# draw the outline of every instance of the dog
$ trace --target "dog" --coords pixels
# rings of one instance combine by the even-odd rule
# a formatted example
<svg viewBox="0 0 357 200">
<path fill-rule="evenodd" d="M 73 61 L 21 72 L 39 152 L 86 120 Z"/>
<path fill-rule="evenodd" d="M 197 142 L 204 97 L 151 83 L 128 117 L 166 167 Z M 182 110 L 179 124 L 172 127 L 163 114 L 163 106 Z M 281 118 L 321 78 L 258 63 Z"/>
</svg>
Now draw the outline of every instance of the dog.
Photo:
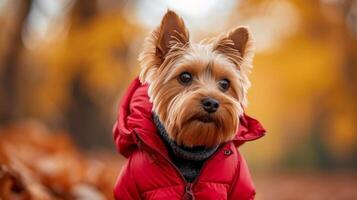
<svg viewBox="0 0 357 200">
<path fill-rule="evenodd" d="M 252 35 L 247 27 L 238 27 L 227 33 L 195 43 L 190 40 L 189 33 L 182 18 L 173 11 L 168 10 L 160 24 L 145 40 L 143 50 L 139 56 L 141 70 L 139 78 L 135 79 L 124 96 L 119 109 L 119 117 L 114 126 L 114 139 L 120 153 L 128 158 L 119 176 L 114 189 L 115 199 L 234 199 L 243 200 L 254 199 L 255 189 L 245 161 L 237 148 L 247 141 L 255 140 L 263 136 L 265 131 L 261 124 L 256 120 L 246 115 L 243 111 L 247 105 L 247 90 L 251 86 L 248 76 L 252 68 L 252 63 L 254 52 Z"/>
</svg>

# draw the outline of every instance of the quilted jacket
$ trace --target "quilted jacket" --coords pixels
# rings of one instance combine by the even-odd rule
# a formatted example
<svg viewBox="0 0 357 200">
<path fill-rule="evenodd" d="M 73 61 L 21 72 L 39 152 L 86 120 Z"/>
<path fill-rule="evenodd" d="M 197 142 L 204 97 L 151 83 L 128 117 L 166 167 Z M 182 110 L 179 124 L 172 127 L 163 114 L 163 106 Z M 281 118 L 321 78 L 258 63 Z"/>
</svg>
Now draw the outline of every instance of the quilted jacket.
<svg viewBox="0 0 357 200">
<path fill-rule="evenodd" d="M 152 106 L 147 95 L 148 85 L 141 84 L 139 80 L 135 79 L 129 87 L 120 104 L 118 119 L 114 126 L 113 130 L 115 143 L 119 152 L 124 156 L 128 158 L 118 177 L 114 190 L 115 199 L 120 200 L 167 200 L 191 199 L 200 200 L 223 200 L 227 199 L 242 200 L 249 200 L 254 199 L 255 193 L 255 188 L 250 175 L 246 162 L 243 157 L 239 152 L 237 148 L 245 142 L 257 139 L 263 136 L 265 131 L 261 124 L 256 120 L 244 114 L 240 119 L 240 124 L 234 140 L 221 145 L 217 151 L 205 162 L 197 178 L 191 183 L 186 182 L 182 175 L 169 158 L 167 150 L 158 133 L 152 118 Z"/>
</svg>

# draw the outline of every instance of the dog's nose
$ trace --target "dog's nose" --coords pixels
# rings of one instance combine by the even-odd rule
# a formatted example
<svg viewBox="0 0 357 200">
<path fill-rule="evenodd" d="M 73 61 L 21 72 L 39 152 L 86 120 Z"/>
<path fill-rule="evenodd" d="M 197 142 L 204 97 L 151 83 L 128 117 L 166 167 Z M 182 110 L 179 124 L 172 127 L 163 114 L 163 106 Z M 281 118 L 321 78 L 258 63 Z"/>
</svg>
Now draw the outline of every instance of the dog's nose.
<svg viewBox="0 0 357 200">
<path fill-rule="evenodd" d="M 219 107 L 219 101 L 213 98 L 207 97 L 209 98 L 204 98 L 201 102 L 203 109 L 209 113 L 213 113 L 216 112 Z"/>
</svg>

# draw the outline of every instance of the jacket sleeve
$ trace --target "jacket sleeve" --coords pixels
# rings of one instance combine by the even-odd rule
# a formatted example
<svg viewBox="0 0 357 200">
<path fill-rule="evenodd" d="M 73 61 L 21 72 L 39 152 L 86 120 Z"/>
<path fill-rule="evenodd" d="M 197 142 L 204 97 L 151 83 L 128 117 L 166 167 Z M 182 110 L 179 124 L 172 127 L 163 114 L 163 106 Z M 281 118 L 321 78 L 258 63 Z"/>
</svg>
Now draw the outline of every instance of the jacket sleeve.
<svg viewBox="0 0 357 200">
<path fill-rule="evenodd" d="M 232 187 L 229 194 L 229 199 L 234 200 L 254 200 L 256 192 L 255 191 L 255 187 L 252 180 L 247 164 L 243 156 L 238 152 L 238 165 L 236 173 Z"/>
<path fill-rule="evenodd" d="M 117 149 L 119 153 L 123 155 L 124 157 L 129 158 L 129 157 L 137 148 L 137 139 L 135 134 L 131 132 L 129 133 L 119 131 L 118 122 L 116 122 L 113 127 L 113 131 L 114 141 Z"/>
<path fill-rule="evenodd" d="M 141 198 L 135 182 L 136 178 L 134 177 L 134 173 L 130 170 L 132 169 L 130 166 L 132 161 L 131 157 L 130 157 L 126 164 L 123 167 L 116 183 L 114 190 L 114 194 L 115 200 L 140 200 Z"/>
</svg>

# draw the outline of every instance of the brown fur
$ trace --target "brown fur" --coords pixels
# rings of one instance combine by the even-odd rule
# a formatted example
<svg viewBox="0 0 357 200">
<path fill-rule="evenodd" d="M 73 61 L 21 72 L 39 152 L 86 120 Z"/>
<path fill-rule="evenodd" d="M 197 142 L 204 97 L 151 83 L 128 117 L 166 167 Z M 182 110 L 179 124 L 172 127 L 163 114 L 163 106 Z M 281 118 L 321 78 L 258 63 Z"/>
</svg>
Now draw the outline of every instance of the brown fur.
<svg viewBox="0 0 357 200">
<path fill-rule="evenodd" d="M 243 109 L 247 104 L 246 96 L 250 83 L 247 76 L 250 72 L 253 55 L 252 38 L 247 27 L 239 27 L 228 33 L 196 44 L 189 41 L 189 34 L 182 19 L 175 12 L 169 11 L 165 14 L 160 26 L 153 31 L 147 38 L 144 45 L 144 49 L 139 58 L 141 68 L 140 81 L 149 83 L 149 97 L 153 104 L 153 109 L 157 114 L 167 130 L 170 137 L 178 143 L 189 147 L 202 145 L 209 147 L 231 140 L 234 136 L 239 124 L 239 116 L 243 114 Z M 202 98 L 211 97 L 216 99 L 221 103 L 217 112 L 209 114 L 213 122 L 205 123 L 197 119 L 207 114 L 201 106 Z M 188 87 L 180 84 L 177 77 L 183 72 L 191 72 L 194 81 Z M 223 93 L 218 87 L 217 82 L 223 79 L 229 79 L 231 87 Z"/>
</svg>

